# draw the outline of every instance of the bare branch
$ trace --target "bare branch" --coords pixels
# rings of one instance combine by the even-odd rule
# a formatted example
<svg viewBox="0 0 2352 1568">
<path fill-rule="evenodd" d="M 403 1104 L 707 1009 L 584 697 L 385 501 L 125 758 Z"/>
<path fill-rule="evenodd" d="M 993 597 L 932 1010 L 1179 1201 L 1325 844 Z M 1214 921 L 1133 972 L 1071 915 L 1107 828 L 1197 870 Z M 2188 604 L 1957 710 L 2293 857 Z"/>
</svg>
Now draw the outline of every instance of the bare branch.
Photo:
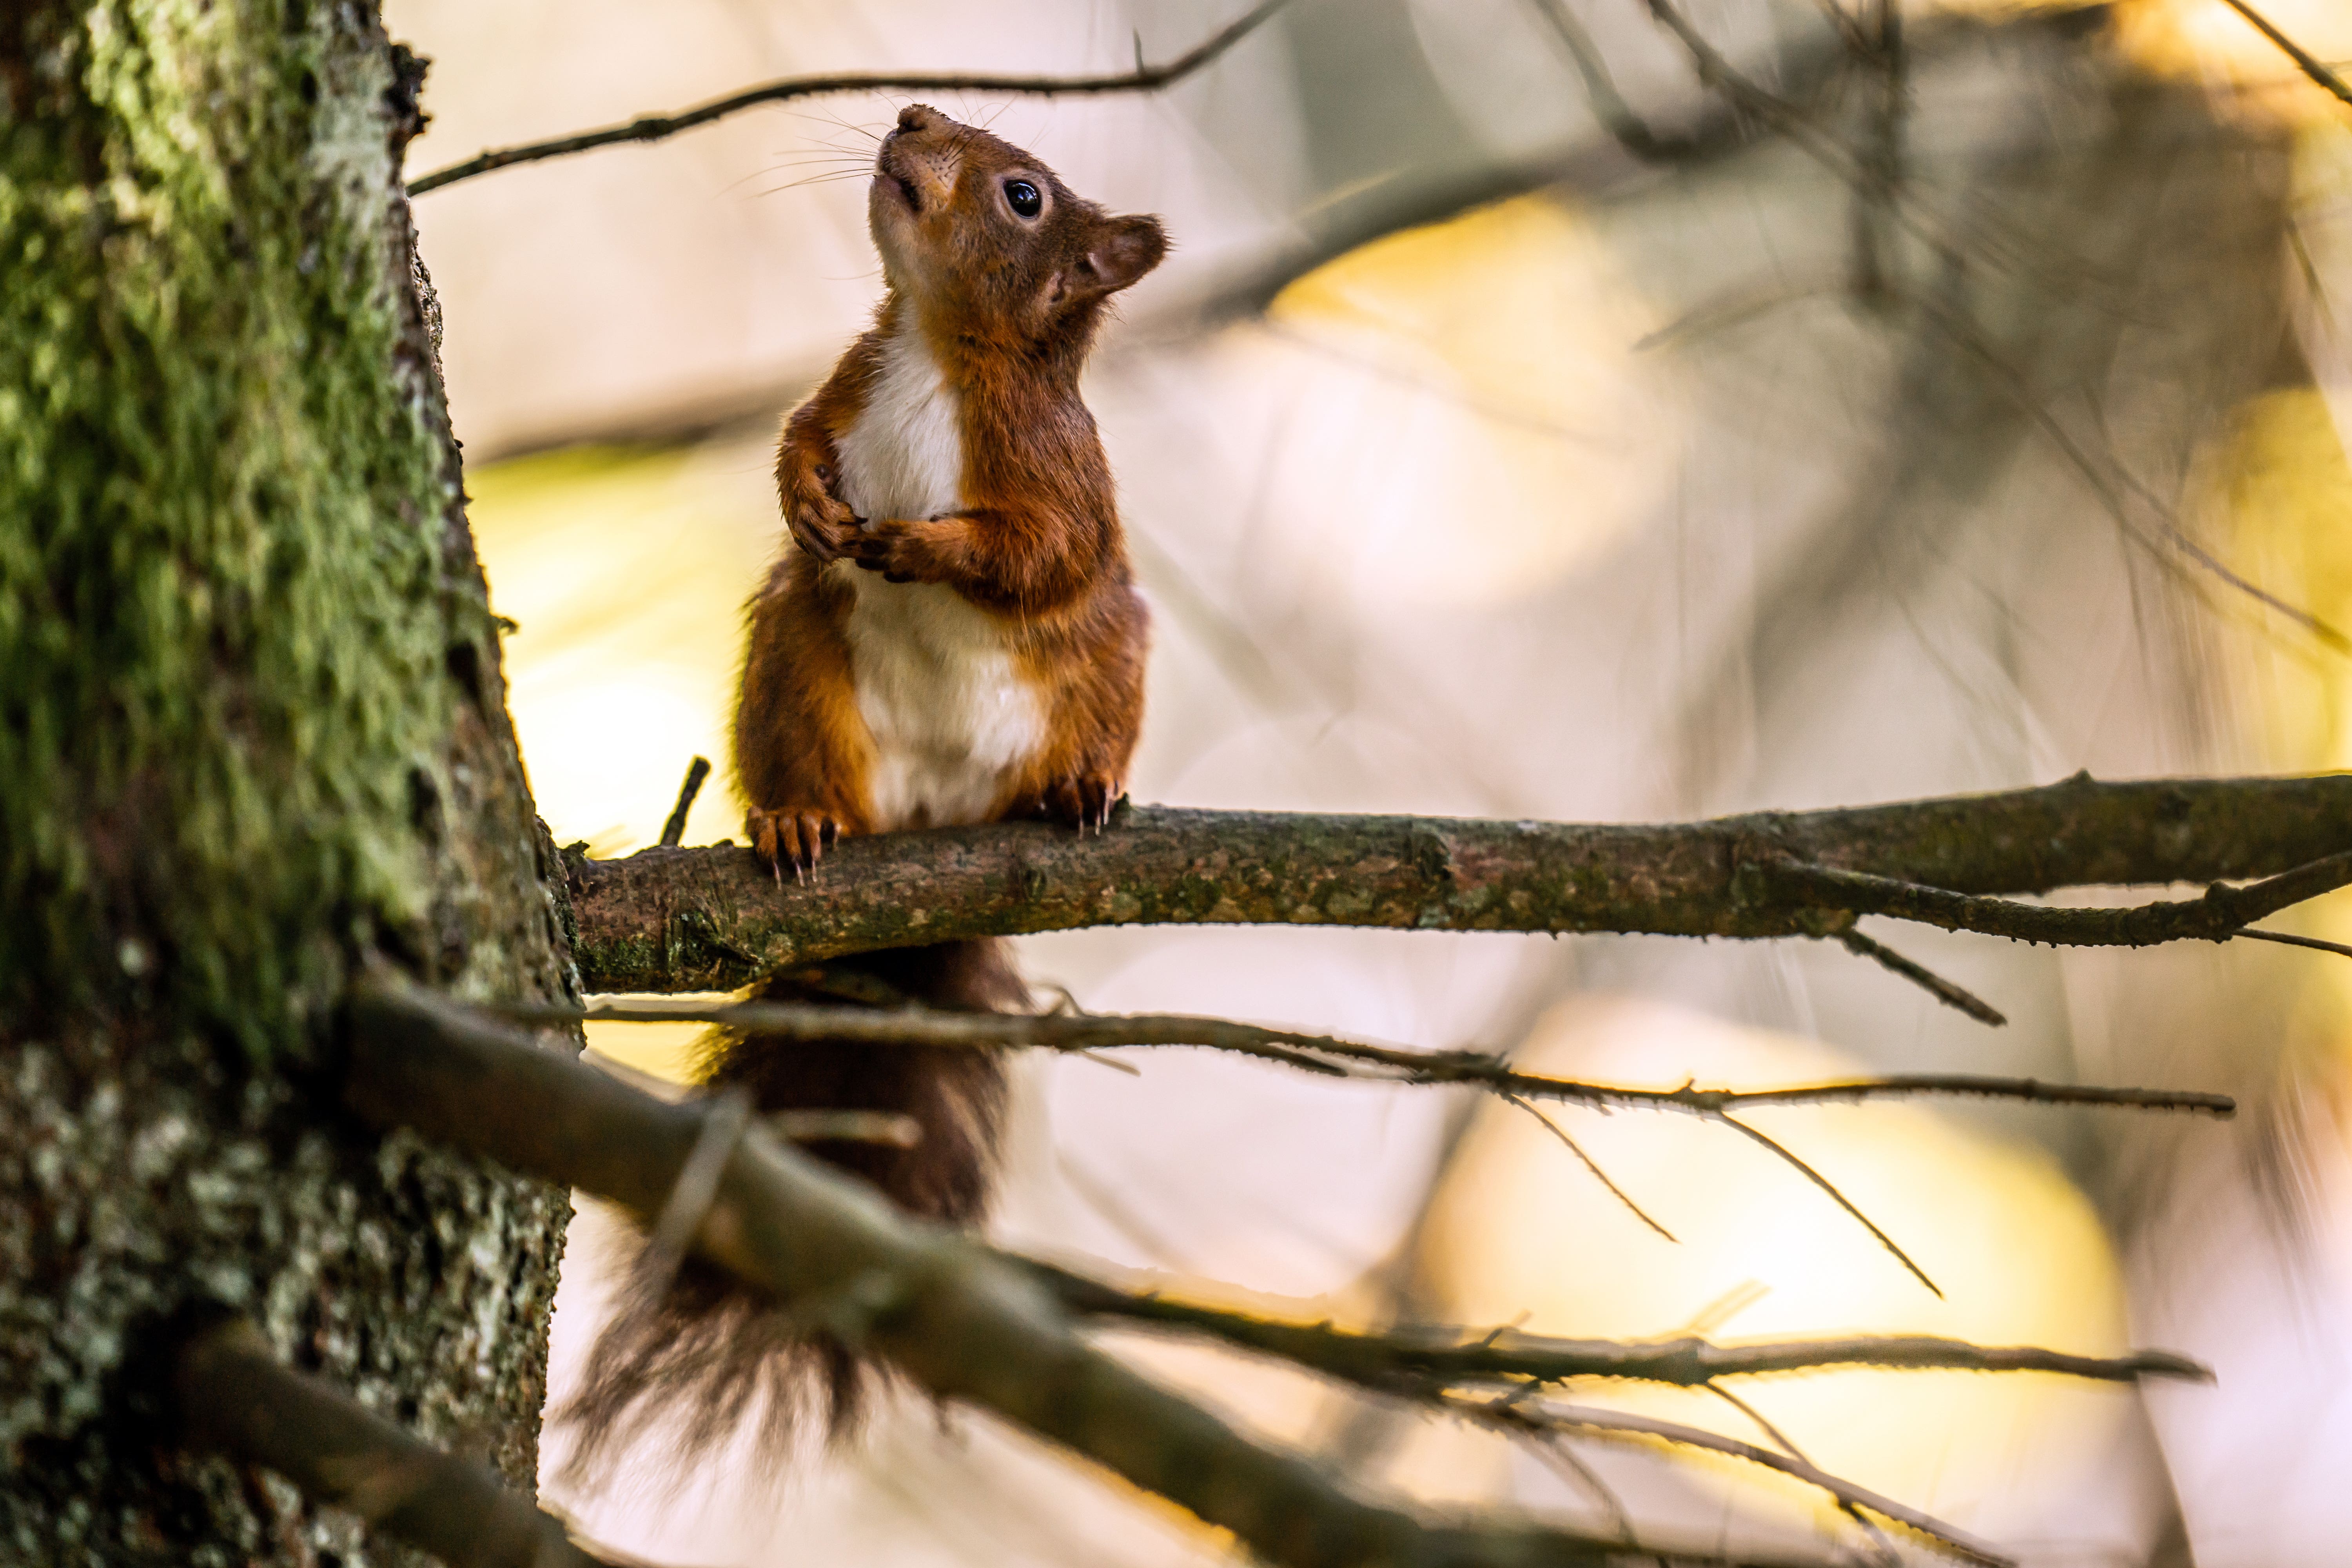
<svg viewBox="0 0 2352 1568">
<path fill-rule="evenodd" d="M 1532 1102 L 1519 1096 L 1507 1093 L 1504 1097 L 1508 1103 L 1524 1111 L 1562 1144 L 1610 1194 L 1647 1227 L 1670 1243 L 1680 1245 L 1676 1237 L 1639 1205 L 1568 1132 Z"/>
<path fill-rule="evenodd" d="M 617 143 L 656 142 L 756 106 L 807 98 L 860 92 L 967 90 L 1047 97 L 1098 95 L 1157 89 L 1184 79 L 1213 61 L 1277 10 L 1287 0 L 1261 0 L 1260 4 L 1187 53 L 1160 65 L 1139 65 L 1131 71 L 1092 76 L 995 75 L 967 73 L 852 73 L 785 79 L 754 87 L 668 115 L 652 115 L 593 131 L 481 153 L 472 159 L 429 173 L 408 184 L 411 197 L 505 167 L 546 160 Z"/>
<path fill-rule="evenodd" d="M 2143 946 L 2184 940 L 2227 941 L 2252 921 L 2352 881 L 2352 850 L 2319 859 L 2243 888 L 2231 888 L 2217 882 L 2200 900 L 2159 901 L 2125 909 L 2057 908 L 1958 893 L 1901 879 L 1785 860 L 1768 862 L 1759 868 L 1780 890 L 1816 900 L 1823 908 L 1893 916 L 1943 927 L 2039 942 L 2096 946 Z"/>
<path fill-rule="evenodd" d="M 961 1234 L 906 1218 L 859 1184 L 777 1143 L 761 1126 L 713 1131 L 706 1106 L 659 1100 L 454 1003 L 378 980 L 352 997 L 344 1082 L 345 1103 L 376 1127 L 400 1126 L 653 1215 L 670 1208 L 698 1151 L 730 1150 L 694 1240 L 696 1250 L 788 1310 L 818 1313 L 830 1330 L 887 1357 L 935 1395 L 977 1403 L 1230 1530 L 1269 1563 L 1311 1568 L 1372 1562 L 1447 1568 L 1601 1562 L 1620 1543 L 1520 1522 L 1432 1522 L 1351 1498 L 1309 1463 L 1261 1447 L 1086 1344 L 1071 1314 L 1187 1327 L 1350 1381 L 1549 1439 L 1564 1431 L 1628 1434 L 1707 1447 L 1771 1467 L 1992 1563 L 2000 1560 L 1925 1516 L 1792 1460 L 1760 1458 L 1727 1438 L 1610 1413 L 1522 1405 L 1529 1389 L 1573 1377 L 1634 1377 L 1700 1386 L 1717 1377 L 1849 1365 L 2047 1371 L 2101 1378 L 2203 1375 L 2194 1363 L 2156 1353 L 2110 1361 L 2023 1348 L 1987 1349 L 1920 1337 L 1721 1348 L 1691 1337 L 1643 1346 L 1549 1340 L 1502 1331 L 1468 1340 L 1460 1330 L 1409 1329 L 1376 1336 L 1264 1321 L 1116 1290 L 1059 1269 L 1003 1256 Z M 1493 1401 L 1459 1394 L 1459 1383 L 1506 1390 Z"/>
<path fill-rule="evenodd" d="M 1811 1464 L 1810 1458 L 1782 1431 L 1752 1405 L 1720 1384 L 1709 1384 L 1706 1391 L 1739 1412 L 1777 1447 L 1793 1458 Z M 1880 1568 L 1901 1568 L 1900 1559 L 1881 1530 L 1856 1503 L 1841 1500 L 1838 1506 L 1870 1539 L 1876 1552 Z"/>
<path fill-rule="evenodd" d="M 1927 1273 L 1885 1231 L 1874 1223 L 1833 1184 L 1784 1145 L 1757 1129 L 1727 1114 L 1713 1119 L 1755 1142 L 1787 1164 L 1829 1197 L 1874 1237 L 1900 1263 L 1940 1300 L 1945 1294 Z"/>
<path fill-rule="evenodd" d="M 1868 1510 L 1985 1568 L 2014 1568 L 2013 1560 L 1954 1526 L 1824 1471 L 1805 1460 L 1684 1424 L 1627 1413 L 1551 1403 L 1518 1402 L 1510 1398 L 1477 1399 L 1454 1395 L 1444 1398 L 1444 1407 L 1480 1423 L 1523 1434 L 1553 1436 L 1570 1431 L 1596 1436 L 1652 1441 L 1721 1454 L 1780 1473 L 1815 1488 L 1844 1505 Z"/>
<path fill-rule="evenodd" d="M 2339 854 L 2352 842 L 2352 775 L 2095 784 L 2085 773 L 2054 786 L 1840 811 L 1773 812 L 1674 826 L 1613 826 L 1119 806 L 1108 833 L 1085 838 L 1037 822 L 845 838 L 808 886 L 776 886 L 744 848 L 650 848 L 618 861 L 563 856 L 580 931 L 575 952 L 584 985 L 604 992 L 722 991 L 783 965 L 887 947 L 1116 924 L 1323 924 L 1438 931 L 1633 931 L 1661 936 L 1831 936 L 1852 923 L 1824 910 L 1873 912 L 1887 900 L 1769 885 L 1773 860 L 1845 870 L 1953 893 L 2044 893 L 2062 887 L 2266 877 Z M 2086 909 L 2082 931 L 2110 930 L 2116 911 Z"/>
<path fill-rule="evenodd" d="M 1181 1015 L 1009 1015 L 755 1002 L 716 1005 L 629 998 L 581 1009 L 535 1003 L 499 1006 L 505 1016 L 533 1022 L 704 1022 L 773 1037 L 866 1042 L 881 1047 L 902 1045 L 1052 1049 L 1077 1053 L 1123 1047 L 1192 1047 L 1226 1050 L 1321 1075 L 1421 1086 L 1468 1085 L 1505 1096 L 1618 1108 L 1671 1110 L 1708 1117 L 1748 1107 L 1840 1103 L 1927 1094 L 2230 1116 L 2236 1107 L 2228 1096 L 2200 1092 L 2052 1084 L 2036 1079 L 1959 1074 L 1891 1076 L 1761 1089 L 1700 1087 L 1653 1089 L 1584 1082 L 1517 1071 L 1498 1056 L 1473 1051 L 1414 1051 L 1219 1019 Z"/>
<path fill-rule="evenodd" d="M 658 842 L 663 847 L 674 847 L 681 844 L 688 814 L 711 767 L 708 759 L 698 755 L 692 758 L 672 813 L 665 822 Z"/>
<path fill-rule="evenodd" d="M 2352 652 L 2352 639 L 2329 621 L 2249 580 L 2216 555 L 2182 525 L 2173 508 L 2109 452 L 2084 445 L 2065 426 L 2020 373 L 1969 320 L 1927 291 L 1906 288 L 1889 280 L 1885 286 L 1891 297 L 1910 308 L 1977 363 L 1997 388 L 2040 432 L 2088 484 L 2120 529 L 2160 563 L 2178 567 L 2159 546 L 2168 543 L 2200 569 L 2227 586 L 2294 622 L 2336 653 Z M 2154 536 L 2133 517 L 2126 497 L 2136 498 L 2156 516 Z"/>
<path fill-rule="evenodd" d="M 2245 928 L 2231 934 L 2233 939 L 2250 939 L 2352 956 L 2352 946 L 2296 934 Z"/>
<path fill-rule="evenodd" d="M 1969 992 L 1850 927 L 1838 932 L 1836 939 L 1851 952 L 1866 958 L 1927 991 L 1937 1000 L 1991 1026 L 2005 1026 L 2008 1021 L 2005 1016 Z"/>
<path fill-rule="evenodd" d="M 1355 1499 L 1307 1460 L 1263 1447 L 1087 1344 L 1066 1311 L 1024 1269 L 967 1237 L 900 1215 L 868 1189 L 778 1142 L 755 1124 L 734 1148 L 695 1243 L 699 1253 L 788 1308 L 821 1307 L 826 1325 L 885 1356 L 933 1394 L 971 1402 L 1066 1447 L 1234 1533 L 1266 1562 L 1294 1568 L 1336 1568 L 1375 1561 L 1405 1568 L 1524 1568 L 1602 1561 L 1615 1543 L 1523 1522 L 1437 1523 Z M 660 1211 L 700 1136 L 707 1110 L 694 1103 L 665 1103 L 452 1003 L 378 982 L 356 994 L 351 1005 L 345 1100 L 373 1126 L 398 1126 L 612 1200 L 643 1216 Z"/>
<path fill-rule="evenodd" d="M 542 1004 L 515 1004 L 499 1009 L 508 1016 L 544 1022 L 614 1021 L 703 1021 L 774 1038 L 866 1042 L 884 1049 L 901 1046 L 996 1047 L 1038 1047 L 1078 1053 L 1130 1046 L 1198 1046 L 1225 1049 L 1327 1076 L 1421 1086 L 1465 1084 L 1486 1089 L 1535 1116 L 1633 1215 L 1670 1242 L 1675 1237 L 1624 1193 L 1568 1133 L 1535 1109 L 1533 1098 L 1590 1105 L 1679 1110 L 1719 1122 L 1755 1141 L 1826 1193 L 1932 1290 L 1942 1293 L 1888 1235 L 1801 1158 L 1727 1112 L 1749 1106 L 1848 1102 L 1924 1094 L 1958 1094 L 2033 1102 L 2231 1114 L 2235 1103 L 2226 1097 L 2192 1092 L 2048 1085 L 2034 1079 L 1914 1075 L 1761 1090 L 1697 1088 L 1648 1090 L 1553 1079 L 1515 1071 L 1500 1057 L 1471 1052 L 1423 1053 L 1189 1016 L 1003 1015 L 750 1002 L 720 1005 L 631 1001 L 579 1010 Z M 822 982 L 823 970 L 795 972 Z"/>
<path fill-rule="evenodd" d="M 1202 1333 L 1358 1384 L 1391 1390 L 1415 1381 L 1442 1386 L 1550 1384 L 1582 1379 L 1613 1379 L 1701 1388 L 1721 1378 L 1808 1373 L 1842 1368 L 1913 1371 L 2038 1372 L 2119 1384 L 2156 1377 L 2210 1383 L 2213 1373 L 2197 1362 L 2161 1351 L 2106 1359 L 2030 1347 L 1986 1347 L 1933 1336 L 1874 1336 L 1727 1346 L 1689 1335 L 1652 1342 L 1583 1341 L 1528 1334 L 1510 1328 L 1479 1331 L 1443 1325 L 1405 1325 L 1373 1333 L 1342 1330 L 1330 1324 L 1286 1321 L 1170 1299 L 1164 1294 L 1121 1289 L 1046 1263 L 1029 1260 L 1025 1265 L 1074 1312 Z"/>
<path fill-rule="evenodd" d="M 1692 135 L 1661 135 L 1637 116 L 1622 95 L 1598 47 L 1565 0 L 1530 0 L 1534 9 L 1563 47 L 1585 86 L 1590 104 L 1598 121 L 1629 153 L 1645 163 L 1671 164 L 1696 161 L 1721 151 L 1721 139 Z"/>
<path fill-rule="evenodd" d="M 580 935 L 574 952 L 586 987 L 607 993 L 731 988 L 774 968 L 859 951 L 981 936 L 1121 924 L 1286 923 L 1465 931 L 1615 931 L 1748 939 L 1830 935 L 1852 923 L 1822 909 L 1872 907 L 1771 883 L 1765 864 L 1777 858 L 1965 894 L 2017 894 L 2092 884 L 2194 882 L 2272 875 L 2343 853 L 2352 843 L 2352 776 L 2102 784 L 2084 776 L 2037 789 L 1843 810 L 1760 814 L 1685 825 L 1625 826 L 1200 811 L 1122 805 L 1107 833 L 1083 838 L 1046 824 L 1003 824 L 845 839 L 808 887 L 777 886 L 745 848 L 650 849 L 610 862 L 565 856 Z M 2085 910 L 2086 931 L 2113 913 Z"/>
<path fill-rule="evenodd" d="M 2348 105 L 2352 105 L 2352 88 L 2342 77 L 2278 28 L 2244 0 L 2223 0 L 2290 58 L 2310 79 Z"/>
<path fill-rule="evenodd" d="M 243 1320 L 228 1320 L 195 1332 L 174 1357 L 173 1391 L 187 1446 L 275 1470 L 313 1501 L 355 1513 L 369 1528 L 428 1551 L 452 1568 L 594 1568 L 608 1562 L 572 1543 L 562 1524 L 485 1468 L 444 1453 L 371 1413 L 344 1393 L 280 1363 L 255 1327 Z"/>
</svg>

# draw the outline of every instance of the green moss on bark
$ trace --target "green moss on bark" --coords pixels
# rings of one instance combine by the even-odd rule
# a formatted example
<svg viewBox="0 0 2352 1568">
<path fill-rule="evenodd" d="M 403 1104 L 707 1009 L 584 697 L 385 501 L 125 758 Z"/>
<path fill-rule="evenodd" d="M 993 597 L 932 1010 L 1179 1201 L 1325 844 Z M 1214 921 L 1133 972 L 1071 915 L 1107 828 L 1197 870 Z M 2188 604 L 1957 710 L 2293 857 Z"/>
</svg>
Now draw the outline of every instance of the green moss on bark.
<svg viewBox="0 0 2352 1568">
<path fill-rule="evenodd" d="M 281 4 L 119 0 L 35 22 L 16 74 L 31 93 L 0 138 L 0 900 L 16 916 L 0 928 L 0 1003 L 14 1011 L 140 999 L 229 1034 L 257 1054 L 299 1046 L 341 988 L 347 953 L 387 930 L 414 942 L 431 907 L 428 796 L 448 793 L 437 765 L 457 693 L 444 670 L 453 636 L 488 645 L 482 609 L 449 602 L 438 517 L 457 498 L 432 401 L 411 356 L 391 253 L 386 52 L 354 45 L 325 6 L 304 21 Z"/>
<path fill-rule="evenodd" d="M 564 1195 L 400 1138 L 380 1143 L 341 1117 L 324 1068 L 345 983 L 359 964 L 388 961 L 459 994 L 558 997 L 572 992 L 555 857 L 530 808 L 413 273 L 396 153 L 414 125 L 413 88 L 368 6 L 290 0 L 37 0 L 0 12 L 0 1561 L 73 1563 L 389 1562 L 275 1485 L 172 1456 L 149 1363 L 175 1313 L 210 1302 L 253 1315 L 288 1358 L 332 1376 L 428 1436 L 488 1454 L 530 1486 Z"/>
</svg>

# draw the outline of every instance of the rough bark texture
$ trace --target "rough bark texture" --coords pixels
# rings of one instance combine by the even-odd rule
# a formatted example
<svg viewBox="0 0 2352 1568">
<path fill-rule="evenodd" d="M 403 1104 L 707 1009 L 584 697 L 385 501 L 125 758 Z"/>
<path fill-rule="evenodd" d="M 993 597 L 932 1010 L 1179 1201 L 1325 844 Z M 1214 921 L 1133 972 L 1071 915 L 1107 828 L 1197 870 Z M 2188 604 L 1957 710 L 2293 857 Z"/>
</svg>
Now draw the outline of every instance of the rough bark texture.
<svg viewBox="0 0 2352 1568">
<path fill-rule="evenodd" d="M 737 985 L 768 966 L 908 943 L 1110 924 L 1275 923 L 1553 932 L 1612 931 L 1750 938 L 1815 934 L 1822 913 L 1769 888 L 1761 862 L 1779 855 L 1967 893 L 2028 893 L 2090 884 L 2193 882 L 2272 875 L 2352 848 L 2352 775 L 2298 779 L 2098 783 L 2084 777 L 2033 790 L 1843 810 L 1759 814 L 1685 825 L 1620 826 L 1123 808 L 1099 837 L 1024 823 L 843 840 L 807 885 L 777 884 L 744 848 L 651 849 L 612 862 L 567 854 L 583 986 L 592 991 L 672 992 Z"/>
<path fill-rule="evenodd" d="M 213 1303 L 250 1316 L 277 1352 L 429 1437 L 488 1455 L 530 1488 L 564 1194 L 403 1138 L 377 1139 L 341 1117 L 318 1084 L 349 976 L 379 957 L 459 994 L 560 998 L 572 991 L 560 879 L 523 780 L 413 267 L 397 153 L 417 126 L 413 63 L 387 45 L 372 5 L 274 0 L 40 0 L 0 9 L 0 1562 L 357 1564 L 405 1559 L 302 1507 L 282 1482 L 173 1456 L 152 1358 L 172 1322 Z"/>
</svg>

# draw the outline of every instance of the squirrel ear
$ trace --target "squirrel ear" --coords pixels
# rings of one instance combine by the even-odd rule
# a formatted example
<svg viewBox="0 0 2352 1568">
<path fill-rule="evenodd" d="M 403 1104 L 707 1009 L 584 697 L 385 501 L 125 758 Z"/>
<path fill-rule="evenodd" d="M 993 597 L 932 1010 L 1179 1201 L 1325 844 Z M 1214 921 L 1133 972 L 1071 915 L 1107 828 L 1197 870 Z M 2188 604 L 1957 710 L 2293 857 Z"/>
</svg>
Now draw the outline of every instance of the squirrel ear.
<svg viewBox="0 0 2352 1568">
<path fill-rule="evenodd" d="M 1091 237 L 1087 250 L 1076 264 L 1080 290 L 1105 295 L 1126 289 L 1150 271 L 1164 258 L 1168 244 L 1165 232 L 1158 219 L 1149 216 L 1131 216 L 1103 220 Z"/>
</svg>

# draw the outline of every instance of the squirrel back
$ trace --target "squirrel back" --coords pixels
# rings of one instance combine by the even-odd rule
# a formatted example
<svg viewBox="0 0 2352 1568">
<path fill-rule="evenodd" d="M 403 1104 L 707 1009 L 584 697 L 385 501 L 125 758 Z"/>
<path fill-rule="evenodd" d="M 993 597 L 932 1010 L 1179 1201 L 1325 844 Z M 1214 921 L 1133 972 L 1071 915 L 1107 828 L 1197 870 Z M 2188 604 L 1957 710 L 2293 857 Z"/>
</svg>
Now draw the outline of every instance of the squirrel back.
<svg viewBox="0 0 2352 1568">
<path fill-rule="evenodd" d="M 869 193 L 869 219 L 888 288 L 873 324 L 786 423 L 775 467 L 788 542 L 751 605 L 733 747 L 753 851 L 775 874 L 808 879 L 838 836 L 1038 816 L 1099 829 L 1120 797 L 1141 721 L 1148 616 L 1133 585 L 1108 461 L 1077 384 L 1109 298 L 1159 264 L 1167 242 L 1156 218 L 1113 216 L 1074 194 L 1028 153 L 917 104 L 882 143 Z M 687 1451 L 727 1435 L 754 1408 L 779 1441 L 806 1405 L 820 1401 L 835 1433 L 855 1420 L 866 1384 L 857 1349 L 747 1299 L 715 1271 L 691 1259 L 655 1299 L 625 1301 L 592 1354 L 583 1389 L 564 1414 L 583 1428 L 573 1466 L 593 1466 L 622 1434 L 665 1409 L 681 1413 Z M 946 1223 L 972 1224 L 984 1211 L 1003 1093 L 1003 1063 L 995 1051 L 767 1040 L 722 1030 L 707 1041 L 704 1083 L 746 1089 L 761 1112 L 832 1108 L 900 1113 L 920 1129 L 914 1146 L 811 1142 L 809 1152 L 869 1181 L 908 1213 Z M 985 941 L 869 953 L 769 978 L 757 994 L 770 999 L 1025 1011 L 1029 998 L 1002 943 Z"/>
</svg>

